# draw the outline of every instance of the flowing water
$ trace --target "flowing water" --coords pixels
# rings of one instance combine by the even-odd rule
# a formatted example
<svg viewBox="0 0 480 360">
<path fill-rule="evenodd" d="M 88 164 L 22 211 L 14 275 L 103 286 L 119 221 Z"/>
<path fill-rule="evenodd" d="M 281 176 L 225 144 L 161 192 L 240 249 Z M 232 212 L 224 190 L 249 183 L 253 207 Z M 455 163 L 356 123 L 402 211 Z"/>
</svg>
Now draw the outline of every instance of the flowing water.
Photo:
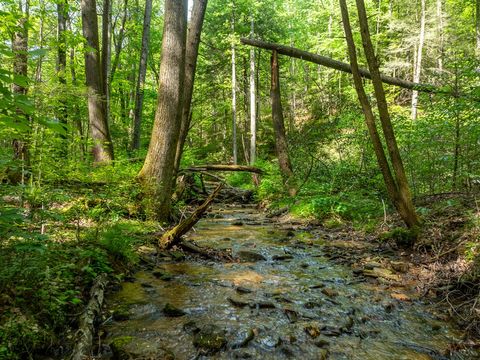
<svg viewBox="0 0 480 360">
<path fill-rule="evenodd" d="M 393 299 L 391 286 L 382 285 L 377 281 L 354 274 L 349 266 L 334 263 L 326 257 L 325 241 L 305 233 L 292 233 L 272 223 L 252 207 L 229 207 L 215 208 L 206 219 L 201 220 L 189 237 L 199 245 L 222 249 L 230 249 L 250 261 L 231 263 L 195 260 L 176 261 L 167 258 L 152 269 L 138 272 L 131 281 L 122 283 L 120 290 L 107 298 L 107 304 L 115 315 L 103 325 L 104 344 L 114 343 L 115 356 L 105 351 L 103 357 L 155 359 L 247 359 L 428 359 L 480 359 L 480 354 L 465 350 L 446 355 L 449 345 L 461 341 L 463 334 L 451 324 L 440 320 L 429 305 L 418 301 L 404 301 Z M 254 259 L 262 255 L 266 260 Z M 408 289 L 401 290 L 408 295 Z"/>
</svg>

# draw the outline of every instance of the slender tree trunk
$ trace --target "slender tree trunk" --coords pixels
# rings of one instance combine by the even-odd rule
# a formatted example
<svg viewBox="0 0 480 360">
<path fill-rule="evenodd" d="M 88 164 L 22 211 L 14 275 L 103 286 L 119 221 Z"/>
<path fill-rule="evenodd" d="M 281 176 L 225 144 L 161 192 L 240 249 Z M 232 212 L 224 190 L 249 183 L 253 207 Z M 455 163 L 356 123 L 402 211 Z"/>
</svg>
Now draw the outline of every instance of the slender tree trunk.
<svg viewBox="0 0 480 360">
<path fill-rule="evenodd" d="M 256 112 L 255 73 L 255 49 L 252 47 L 250 50 L 250 164 L 253 165 L 256 160 Z M 251 25 L 251 36 L 253 39 L 254 31 L 254 20 L 252 14 Z"/>
<path fill-rule="evenodd" d="M 480 57 L 480 0 L 476 0 L 476 44 L 477 56 Z"/>
<path fill-rule="evenodd" d="M 85 49 L 85 63 L 86 81 L 88 92 L 88 105 L 90 129 L 93 142 L 93 157 L 94 163 L 108 163 L 114 160 L 113 150 L 113 146 L 110 135 L 105 109 L 105 105 L 102 80 L 103 79 L 100 58 L 98 31 L 98 26 L 95 0 L 81 0 L 82 23 L 83 33 L 86 40 L 87 49 Z"/>
<path fill-rule="evenodd" d="M 444 43 L 444 37 L 443 33 L 444 23 L 443 17 L 442 2 L 444 0 L 437 0 L 437 38 L 439 42 L 438 56 L 437 61 L 437 65 L 439 72 L 443 71 L 443 63 Z"/>
<path fill-rule="evenodd" d="M 285 183 L 291 196 L 295 195 L 297 190 L 294 181 L 294 176 L 290 160 L 288 149 L 288 145 L 285 133 L 285 129 L 281 97 L 278 58 L 277 52 L 273 50 L 271 58 L 271 89 L 270 94 L 272 106 L 272 114 L 273 126 L 275 137 L 275 146 L 281 172 Z"/>
<path fill-rule="evenodd" d="M 237 83 L 236 78 L 236 60 L 235 45 L 233 42 L 231 48 L 232 80 L 232 141 L 233 159 L 233 163 L 236 165 L 238 162 L 237 147 L 237 115 L 236 92 Z M 235 27 L 235 22 L 234 15 L 232 15 L 232 32 L 234 35 Z"/>
<path fill-rule="evenodd" d="M 368 21 L 363 0 L 356 0 L 363 46 L 372 78 L 372 80 L 380 118 L 387 147 L 394 172 L 400 198 L 398 211 L 408 227 L 416 227 L 419 222 L 411 196 L 410 189 L 392 126 L 382 82 L 376 57 L 374 52 L 368 27 Z"/>
<path fill-rule="evenodd" d="M 18 31 L 15 32 L 12 44 L 12 51 L 14 55 L 13 66 L 13 72 L 15 76 L 27 78 L 28 64 L 28 30 L 29 8 L 29 2 L 26 0 L 24 4 L 20 0 L 20 12 L 22 13 L 22 17 L 18 20 Z M 15 139 L 12 141 L 13 151 L 13 158 L 22 161 L 22 168 L 28 167 L 29 163 L 28 148 L 26 142 L 21 139 Z M 13 93 L 21 95 L 26 95 L 28 89 L 21 84 L 13 83 Z M 12 174 L 11 178 L 13 182 L 25 182 L 24 171 Z M 17 113 L 20 115 L 24 115 L 23 111 L 17 108 Z"/>
<path fill-rule="evenodd" d="M 425 19 L 426 17 L 425 0 L 421 0 L 421 13 L 420 28 L 419 39 L 414 69 L 413 82 L 419 83 L 421 74 L 422 61 L 423 49 L 425 38 Z M 418 98 L 418 91 L 414 89 L 412 93 L 411 112 L 412 120 L 416 120 L 417 116 Z"/>
<path fill-rule="evenodd" d="M 118 37 L 115 43 L 115 54 L 112 63 L 110 71 L 109 80 L 109 84 L 111 84 L 114 78 L 114 76 L 118 66 L 121 52 L 123 45 L 124 38 L 125 32 L 125 25 L 127 20 L 128 14 L 128 0 L 124 0 L 123 14 L 121 24 L 119 31 Z"/>
<path fill-rule="evenodd" d="M 184 146 L 190 126 L 191 114 L 191 108 L 197 62 L 199 46 L 205 13 L 208 1 L 206 0 L 194 0 L 190 21 L 188 28 L 187 38 L 184 91 L 184 99 L 179 139 L 177 145 L 175 163 L 175 171 L 178 171 L 180 165 L 180 161 L 183 153 Z"/>
<path fill-rule="evenodd" d="M 162 44 L 162 53 L 159 80 L 159 92 L 157 108 L 149 149 L 143 167 L 138 176 L 143 185 L 147 198 L 147 212 L 149 216 L 153 216 L 159 220 L 167 220 L 171 210 L 171 199 L 173 187 L 173 182 L 176 147 L 178 141 L 183 103 L 183 90 L 185 70 L 185 55 L 187 24 L 187 0 L 165 0 L 164 24 Z"/>
<path fill-rule="evenodd" d="M 101 63 L 102 85 L 104 101 L 105 113 L 105 117 L 108 124 L 109 121 L 110 106 L 109 95 L 109 71 L 111 47 L 110 35 L 111 23 L 111 0 L 104 0 L 103 3 L 102 26 L 102 40 Z"/>
<path fill-rule="evenodd" d="M 350 60 L 355 88 L 364 114 L 365 120 L 370 136 L 379 167 L 383 176 L 387 191 L 390 198 L 395 207 L 398 209 L 399 205 L 399 198 L 398 189 L 392 175 L 384 149 L 376 126 L 374 114 L 366 93 L 364 89 L 362 80 L 359 69 L 355 45 L 349 19 L 348 10 L 346 3 L 346 0 L 340 0 L 342 16 Z"/>
<path fill-rule="evenodd" d="M 152 0 L 146 0 L 145 5 L 141 51 L 138 76 L 137 80 L 135 98 L 135 106 L 133 116 L 133 125 L 131 149 L 134 150 L 138 150 L 140 146 L 141 125 L 143 105 L 144 91 L 148 55 L 149 49 L 150 29 L 152 9 Z"/>
<path fill-rule="evenodd" d="M 66 73 L 65 75 L 67 61 L 66 50 L 66 38 L 65 36 L 67 15 L 65 6 L 66 4 L 65 0 L 60 0 L 57 4 L 57 37 L 58 41 L 57 58 L 57 65 L 56 69 L 59 83 L 63 86 L 67 85 L 66 84 Z M 62 96 L 59 102 L 58 114 L 60 122 L 63 126 L 66 134 L 62 136 L 65 140 L 67 138 L 66 133 L 67 129 L 67 108 L 66 99 Z"/>
</svg>

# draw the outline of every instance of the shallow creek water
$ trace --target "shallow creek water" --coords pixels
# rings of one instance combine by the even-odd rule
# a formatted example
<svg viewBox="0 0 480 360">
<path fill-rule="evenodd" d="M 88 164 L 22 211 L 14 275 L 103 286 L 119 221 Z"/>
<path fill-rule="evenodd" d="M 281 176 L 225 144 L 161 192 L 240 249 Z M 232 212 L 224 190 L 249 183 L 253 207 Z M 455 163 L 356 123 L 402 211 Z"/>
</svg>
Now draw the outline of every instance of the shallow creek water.
<svg viewBox="0 0 480 360">
<path fill-rule="evenodd" d="M 118 342 L 132 358 L 153 359 L 171 358 L 180 359 L 232 359 L 236 358 L 271 359 L 428 359 L 480 359 L 479 355 L 465 350 L 446 356 L 445 351 L 450 344 L 461 341 L 462 332 L 450 324 L 440 321 L 429 305 L 418 301 L 402 301 L 391 298 L 392 289 L 373 280 L 354 275 L 350 266 L 335 264 L 326 258 L 322 241 L 312 238 L 314 245 L 306 246 L 298 239 L 304 239 L 300 233 L 288 234 L 286 229 L 275 225 L 252 207 L 224 207 L 215 207 L 206 218 L 201 220 L 188 237 L 199 245 L 232 250 L 234 255 L 246 250 L 263 255 L 267 260 L 233 263 L 193 260 L 159 262 L 155 269 L 137 272 L 131 282 L 123 282 L 120 290 L 107 297 L 107 305 L 110 310 L 124 308 L 128 315 L 123 319 L 109 320 L 103 325 L 104 343 Z M 204 326 L 213 330 L 222 350 L 213 353 L 194 345 L 195 333 Z M 176 317 L 166 316 L 164 308 L 167 303 L 184 311 L 185 315 Z M 170 274 L 161 278 L 154 275 L 155 270 Z M 112 358 L 108 352 L 101 358 Z M 125 356 L 116 352 L 117 359 Z"/>
</svg>

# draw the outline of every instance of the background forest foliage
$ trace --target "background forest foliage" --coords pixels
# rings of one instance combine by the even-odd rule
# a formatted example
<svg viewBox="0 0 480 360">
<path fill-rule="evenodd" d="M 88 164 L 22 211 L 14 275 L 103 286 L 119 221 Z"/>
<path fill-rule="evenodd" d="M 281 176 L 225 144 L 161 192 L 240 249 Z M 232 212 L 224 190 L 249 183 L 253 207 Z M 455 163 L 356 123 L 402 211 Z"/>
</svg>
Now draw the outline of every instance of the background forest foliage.
<svg viewBox="0 0 480 360">
<path fill-rule="evenodd" d="M 140 149 L 132 150 L 132 122 L 142 38 L 144 0 L 112 0 L 108 73 L 109 104 L 108 117 L 115 154 L 115 164 L 93 167 L 85 82 L 84 52 L 89 49 L 83 36 L 79 1 L 30 0 L 21 2 L 0 0 L 0 164 L 0 358 L 15 358 L 62 342 L 60 329 L 76 324 L 65 314 L 79 312 L 85 287 L 101 272 L 125 273 L 125 264 L 135 263 L 134 245 L 145 242 L 149 234 L 159 230 L 159 225 L 145 220 L 135 179 L 148 147 L 156 106 L 163 23 L 163 3 L 154 1 L 144 94 Z M 415 200 L 439 193 L 478 194 L 480 187 L 480 53 L 478 0 L 366 0 L 374 45 L 382 73 L 411 81 L 418 66 L 421 82 L 452 90 L 462 96 L 419 93 L 418 116 L 412 120 L 411 91 L 387 85 L 386 89 L 392 121 Z M 299 190 L 295 197 L 288 196 L 276 160 L 270 101 L 270 52 L 255 49 L 255 65 L 257 124 L 257 165 L 266 171 L 256 189 L 249 174 L 232 174 L 228 179 L 231 185 L 254 189 L 258 200 L 274 209 L 287 207 L 292 215 L 319 220 L 329 227 L 351 222 L 359 228 L 371 231 L 391 208 L 350 75 L 296 59 L 280 56 L 280 77 L 284 115 L 290 155 Z M 251 37 L 296 47 L 349 63 L 338 1 L 283 0 L 209 0 L 199 53 L 191 117 L 192 123 L 181 165 L 232 162 L 232 45 L 236 48 L 237 144 L 239 163 L 248 164 L 250 149 L 250 48 L 240 45 L 240 37 Z M 15 53 L 11 48 L 17 33 L 28 33 L 27 76 L 14 72 Z M 471 209 L 469 226 L 477 229 L 468 245 L 469 260 L 478 259 L 478 209 Z M 59 3 L 66 17 L 64 39 L 59 39 L 57 29 Z M 354 35 L 361 62 L 365 64 L 359 32 Z M 435 209 L 419 205 L 418 211 L 425 220 Z M 419 40 L 423 1 L 425 26 L 423 45 Z M 66 54 L 66 68 L 58 70 L 59 49 Z M 97 12 L 101 29 L 104 2 L 98 1 Z M 12 144 L 25 144 L 27 152 L 16 151 Z M 437 205 L 452 209 L 459 204 L 454 202 Z M 373 93 L 370 81 L 364 81 L 368 94 Z M 29 90 L 14 92 L 14 84 Z M 423 55 L 419 66 L 418 47 Z M 352 16 L 354 30 L 359 28 Z"/>
</svg>

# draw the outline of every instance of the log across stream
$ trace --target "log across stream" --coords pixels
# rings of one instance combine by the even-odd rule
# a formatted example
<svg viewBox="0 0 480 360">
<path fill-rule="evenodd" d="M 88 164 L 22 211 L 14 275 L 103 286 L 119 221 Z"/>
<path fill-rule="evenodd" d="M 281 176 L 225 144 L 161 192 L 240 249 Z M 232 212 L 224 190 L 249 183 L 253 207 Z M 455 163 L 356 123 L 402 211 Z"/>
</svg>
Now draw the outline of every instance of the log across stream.
<svg viewBox="0 0 480 360">
<path fill-rule="evenodd" d="M 432 305 L 421 301 L 413 290 L 399 284 L 399 275 L 379 268 L 374 263 L 367 265 L 364 272 L 356 271 L 349 266 L 332 261 L 328 232 L 323 235 L 273 223 L 253 207 L 216 205 L 187 237 L 201 245 L 230 251 L 243 261 L 228 263 L 187 258 L 180 260 L 171 255 L 160 258 L 156 265 L 138 272 L 133 278 L 121 284 L 121 288 L 107 296 L 107 320 L 100 329 L 101 351 L 97 358 L 130 359 L 338 359 L 478 359 L 480 355 L 471 349 L 449 352 L 450 348 L 462 341 L 462 331 L 446 321 L 441 313 L 437 313 Z M 339 255 L 349 256 L 346 247 Z"/>
</svg>

